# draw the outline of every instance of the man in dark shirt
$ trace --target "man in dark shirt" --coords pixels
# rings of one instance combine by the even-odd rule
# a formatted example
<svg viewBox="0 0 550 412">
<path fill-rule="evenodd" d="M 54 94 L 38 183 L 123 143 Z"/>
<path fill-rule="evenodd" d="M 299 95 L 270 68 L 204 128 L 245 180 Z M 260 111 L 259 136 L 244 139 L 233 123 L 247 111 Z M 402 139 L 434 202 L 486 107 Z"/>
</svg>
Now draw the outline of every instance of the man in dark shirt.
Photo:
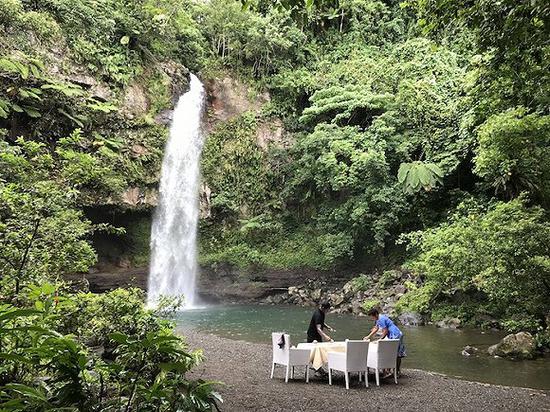
<svg viewBox="0 0 550 412">
<path fill-rule="evenodd" d="M 330 304 L 327 302 L 323 302 L 315 311 L 311 319 L 309 327 L 307 333 L 307 342 L 311 343 L 311 342 L 315 341 L 319 342 L 328 341 L 333 341 L 331 337 L 324 332 L 323 329 L 326 328 L 331 331 L 334 331 L 334 329 L 325 323 L 325 314 L 330 308 Z"/>
</svg>

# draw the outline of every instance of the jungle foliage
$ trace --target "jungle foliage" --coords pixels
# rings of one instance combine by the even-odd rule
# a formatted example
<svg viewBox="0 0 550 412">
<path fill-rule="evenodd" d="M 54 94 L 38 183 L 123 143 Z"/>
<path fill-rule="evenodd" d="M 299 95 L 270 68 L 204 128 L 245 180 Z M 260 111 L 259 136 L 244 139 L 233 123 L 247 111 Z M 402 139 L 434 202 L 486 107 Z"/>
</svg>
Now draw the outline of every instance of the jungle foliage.
<svg viewBox="0 0 550 412">
<path fill-rule="evenodd" d="M 198 361 L 157 315 L 143 309 L 137 292 L 118 292 L 100 297 L 72 293 L 60 281 L 65 273 L 85 272 L 98 259 L 90 238 L 100 232 L 123 234 L 116 225 L 92 223 L 83 213 L 84 207 L 116 203 L 126 188 L 156 186 L 167 129 L 156 120 L 175 94 L 185 90 L 185 66 L 206 78 L 231 74 L 259 93 L 269 91 L 270 99 L 258 110 L 215 125 L 204 147 L 203 176 L 211 191 L 211 216 L 201 222 L 201 262 L 208 264 L 227 262 L 246 268 L 331 268 L 375 260 L 384 268 L 387 256 L 409 246 L 399 259 L 422 281 L 401 300 L 401 308 L 438 316 L 457 315 L 478 325 L 485 318 L 496 318 L 508 330 L 548 328 L 548 225 L 550 129 L 549 94 L 550 7 L 545 1 L 343 0 L 214 0 L 207 2 L 165 0 L 5 0 L 0 3 L 0 236 L 1 408 L 15 410 L 48 410 L 54 408 L 131 410 L 136 403 L 195 410 L 210 410 L 216 399 L 211 384 L 188 380 L 184 374 Z M 283 135 L 266 140 L 264 131 L 269 124 L 283 126 Z M 146 241 L 133 242 L 142 257 Z M 92 323 L 91 336 L 83 325 Z"/>
<path fill-rule="evenodd" d="M 187 374 L 202 358 L 200 352 L 190 352 L 169 321 L 164 320 L 168 307 L 153 311 L 145 309 L 143 292 L 136 290 L 118 290 L 99 296 L 73 290 L 65 281 L 66 274 L 86 273 L 98 258 L 91 239 L 101 233 L 127 237 L 140 231 L 134 228 L 129 232 L 110 223 L 92 222 L 85 211 L 100 204 L 119 208 L 121 195 L 129 187 L 156 185 L 167 129 L 153 120 L 161 110 L 168 108 L 173 91 L 185 89 L 186 66 L 195 69 L 203 58 L 203 40 L 187 3 L 168 1 L 7 0 L 0 2 L 0 409 L 4 411 L 44 411 L 49 410 L 96 411 L 175 410 L 206 411 L 215 409 L 220 400 L 212 382 L 190 379 Z M 142 244 L 134 241 L 133 246 L 141 253 Z"/>
<path fill-rule="evenodd" d="M 297 239 L 295 250 L 316 250 L 301 264 L 311 267 L 333 267 L 347 262 L 378 261 L 405 242 L 409 251 L 400 259 L 426 283 L 407 294 L 400 309 L 460 316 L 466 321 L 481 324 L 483 318 L 498 318 L 507 329 L 544 327 L 549 309 L 547 257 L 550 251 L 547 238 L 549 139 L 548 123 L 550 8 L 544 1 L 516 2 L 413 0 L 328 0 L 264 2 L 243 0 L 244 10 L 224 8 L 214 1 L 205 13 L 227 37 L 225 42 L 211 38 L 211 49 L 222 66 L 270 92 L 271 101 L 264 106 L 261 116 L 282 118 L 287 135 L 285 147 L 275 142 L 271 150 L 255 149 L 275 176 L 268 191 L 256 185 L 256 176 L 227 188 L 213 185 L 214 202 L 248 193 L 240 188 L 247 186 L 259 191 L 234 208 L 232 216 L 214 211 L 206 232 L 207 243 L 212 241 L 211 231 L 224 233 L 205 249 L 205 261 L 231 261 L 241 266 L 266 264 L 297 233 L 309 233 L 312 240 L 305 245 Z M 263 54 L 243 39 L 255 38 L 248 28 L 256 25 L 271 34 L 278 23 L 277 35 L 268 39 L 279 44 L 266 47 Z M 204 168 L 206 181 L 216 181 L 215 171 L 209 166 Z M 232 146 L 238 131 L 222 140 L 222 145 Z M 211 164 L 207 143 L 204 164 Z M 289 259 L 278 259 L 279 265 L 289 264 Z M 263 199 L 255 206 L 253 199 Z"/>
</svg>

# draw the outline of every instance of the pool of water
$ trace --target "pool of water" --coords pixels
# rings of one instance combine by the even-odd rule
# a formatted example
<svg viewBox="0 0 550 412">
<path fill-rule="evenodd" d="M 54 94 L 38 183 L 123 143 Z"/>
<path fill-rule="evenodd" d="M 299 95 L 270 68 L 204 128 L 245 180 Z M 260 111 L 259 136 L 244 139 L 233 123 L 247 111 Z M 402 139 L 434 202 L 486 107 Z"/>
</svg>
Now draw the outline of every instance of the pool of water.
<svg viewBox="0 0 550 412">
<path fill-rule="evenodd" d="M 401 328 L 404 333 L 408 357 L 403 360 L 403 366 L 436 372 L 464 379 L 495 384 L 543 389 L 550 389 L 550 357 L 527 361 L 512 361 L 483 355 L 467 357 L 460 355 L 464 346 L 471 345 L 486 353 L 487 348 L 501 339 L 505 334 L 498 332 L 482 332 L 471 329 L 449 330 L 431 326 Z M 223 337 L 251 342 L 270 343 L 271 331 L 287 331 L 291 336 L 292 344 L 304 341 L 312 310 L 293 306 L 272 306 L 237 305 L 233 306 L 214 306 L 182 312 L 177 315 L 177 323 L 183 327 L 191 327 L 201 331 L 212 333 Z M 337 330 L 330 335 L 336 340 L 359 339 L 366 335 L 371 328 L 373 323 L 369 319 L 345 314 L 327 314 L 326 322 Z"/>
</svg>

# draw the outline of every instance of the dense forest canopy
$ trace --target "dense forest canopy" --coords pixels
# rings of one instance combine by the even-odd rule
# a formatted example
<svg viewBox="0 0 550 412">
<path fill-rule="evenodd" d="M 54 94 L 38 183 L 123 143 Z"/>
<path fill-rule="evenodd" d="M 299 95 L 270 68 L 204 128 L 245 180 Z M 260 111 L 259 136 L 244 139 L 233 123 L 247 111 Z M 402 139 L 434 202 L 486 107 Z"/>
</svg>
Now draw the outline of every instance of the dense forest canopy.
<svg viewBox="0 0 550 412">
<path fill-rule="evenodd" d="M 550 5 L 547 1 L 425 0 L 209 0 L 3 0 L 0 4 L 0 294 L 0 327 L 11 327 L 0 343 L 13 352 L 0 367 L 1 400 L 14 396 L 13 410 L 38 410 L 48 405 L 89 408 L 146 401 L 208 410 L 213 399 L 210 386 L 188 382 L 183 375 L 200 357 L 188 357 L 166 323 L 139 307 L 139 292 L 73 298 L 62 279 L 65 274 L 87 271 L 98 260 L 91 239 L 101 232 L 132 240 L 132 231 L 148 234 L 145 226 L 122 228 L 107 222 L 91 222 L 87 210 L 118 207 L 117 201 L 129 186 L 153 191 L 157 184 L 167 129 L 158 119 L 186 87 L 188 69 L 206 80 L 232 75 L 257 94 L 268 92 L 270 98 L 260 108 L 214 126 L 205 145 L 202 163 L 203 179 L 212 191 L 211 215 L 201 221 L 200 259 L 203 264 L 229 263 L 242 268 L 327 269 L 375 264 L 379 270 L 403 266 L 420 280 L 399 303 L 400 310 L 414 310 L 436 318 L 454 314 L 476 325 L 489 316 L 509 330 L 538 330 L 542 342 L 550 310 L 549 204 L 550 200 Z M 81 318 L 66 319 L 85 300 L 84 317 L 102 314 L 92 330 L 118 362 L 114 370 L 89 348 L 97 344 L 83 335 Z M 66 365 L 52 387 L 33 387 L 32 378 L 48 361 Z M 256 143 L 259 128 L 276 124 L 284 128 L 283 140 L 261 147 Z M 121 320 L 101 318 L 124 299 L 133 304 L 116 309 L 133 319 L 127 328 Z M 145 390 L 158 378 L 167 385 L 185 386 L 187 396 L 175 398 L 161 385 Z M 73 350 L 70 360 L 59 357 L 65 346 Z M 19 363 L 31 351 L 34 357 L 21 368 Z M 131 378 L 119 381 L 119 372 L 126 371 Z M 129 360 L 137 355 L 143 362 L 137 366 Z M 162 359 L 164 370 L 153 367 Z M 94 379 L 80 379 L 91 372 Z"/>
</svg>

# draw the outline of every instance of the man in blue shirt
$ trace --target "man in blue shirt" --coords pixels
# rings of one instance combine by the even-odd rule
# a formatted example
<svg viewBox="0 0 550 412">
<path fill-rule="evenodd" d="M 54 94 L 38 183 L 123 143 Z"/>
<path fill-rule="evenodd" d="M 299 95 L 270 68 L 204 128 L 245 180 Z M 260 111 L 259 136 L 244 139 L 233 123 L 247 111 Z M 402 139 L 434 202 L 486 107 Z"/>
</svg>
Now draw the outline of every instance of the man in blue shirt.
<svg viewBox="0 0 550 412">
<path fill-rule="evenodd" d="M 381 339 L 387 338 L 392 339 L 399 339 L 399 343 L 397 363 L 397 373 L 400 373 L 401 358 L 405 357 L 406 355 L 405 347 L 403 341 L 403 334 L 400 330 L 388 316 L 379 314 L 379 312 L 376 308 L 372 308 L 367 314 L 371 319 L 375 321 L 375 325 L 368 336 L 364 337 L 364 340 L 368 340 L 375 334 L 380 331 L 381 333 Z"/>
</svg>

